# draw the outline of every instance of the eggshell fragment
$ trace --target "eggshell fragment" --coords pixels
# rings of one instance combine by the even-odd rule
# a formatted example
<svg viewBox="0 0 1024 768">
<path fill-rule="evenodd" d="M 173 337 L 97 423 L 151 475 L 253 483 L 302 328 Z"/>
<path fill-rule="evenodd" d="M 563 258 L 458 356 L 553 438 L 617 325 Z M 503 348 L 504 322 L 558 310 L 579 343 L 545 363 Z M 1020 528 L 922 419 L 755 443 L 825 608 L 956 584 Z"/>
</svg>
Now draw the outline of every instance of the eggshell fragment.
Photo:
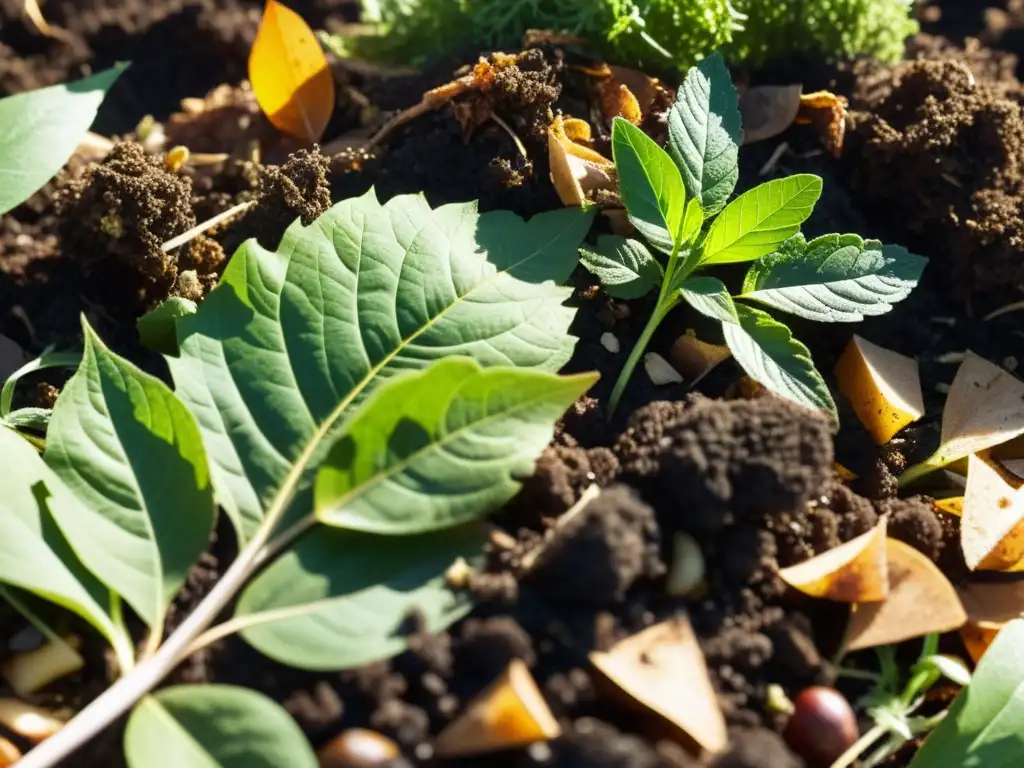
<svg viewBox="0 0 1024 768">
<path fill-rule="evenodd" d="M 728 743 L 725 721 L 709 678 L 704 658 L 688 619 L 682 616 L 652 626 L 618 643 L 608 652 L 591 652 L 590 659 L 599 672 L 642 709 L 657 715 L 678 729 L 690 746 L 716 753 L 723 751 Z"/>
<path fill-rule="evenodd" d="M 968 619 L 955 590 L 946 577 L 929 558 L 909 545 L 891 538 L 886 541 L 889 575 L 889 595 L 883 602 L 855 604 L 842 645 L 849 651 L 896 643 L 933 633 L 940 633 L 959 629 Z"/>
<path fill-rule="evenodd" d="M 901 429 L 922 417 L 925 411 L 917 360 L 876 345 L 854 334 L 836 365 L 835 373 L 839 389 L 850 401 L 857 416 L 879 446 L 885 444 Z"/>
<path fill-rule="evenodd" d="M 1024 493 L 1021 489 L 1022 481 L 1001 471 L 995 465 L 976 455 L 971 455 L 960 527 L 962 548 L 966 565 L 973 570 L 990 570 L 1003 571 L 1024 570 Z"/>
<path fill-rule="evenodd" d="M 678 371 L 674 368 L 661 356 L 656 353 L 648 353 L 644 355 L 644 367 L 651 381 L 656 385 L 663 385 L 682 382 L 683 378 Z"/>
<path fill-rule="evenodd" d="M 779 576 L 790 585 L 808 595 L 843 602 L 874 602 L 884 600 L 889 590 L 886 539 L 886 521 L 884 517 L 875 528 L 834 548 L 796 565 L 780 569 Z"/>
<path fill-rule="evenodd" d="M 471 702 L 466 709 L 439 734 L 434 744 L 434 752 L 438 757 L 451 758 L 483 754 L 558 738 L 561 734 L 561 729 L 524 662 L 515 658 L 503 674 Z"/>
</svg>

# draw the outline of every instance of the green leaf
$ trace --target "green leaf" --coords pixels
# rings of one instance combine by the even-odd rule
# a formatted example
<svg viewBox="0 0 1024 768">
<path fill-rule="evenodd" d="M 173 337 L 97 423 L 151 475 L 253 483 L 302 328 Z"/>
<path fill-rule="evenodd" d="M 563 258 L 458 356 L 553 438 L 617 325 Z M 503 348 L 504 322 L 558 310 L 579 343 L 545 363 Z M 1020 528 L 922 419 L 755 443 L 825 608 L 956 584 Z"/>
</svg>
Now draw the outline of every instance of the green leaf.
<svg viewBox="0 0 1024 768">
<path fill-rule="evenodd" d="M 503 368 L 482 369 L 473 359 L 453 357 L 437 362 L 423 372 L 409 374 L 382 387 L 351 417 L 316 477 L 314 496 L 316 518 L 329 525 L 382 534 L 411 534 L 453 526 L 494 510 L 520 490 L 519 479 L 532 475 L 536 457 L 552 439 L 554 425 L 570 405 L 597 381 L 596 373 L 562 377 L 547 373 Z"/>
<path fill-rule="evenodd" d="M 26 407 L 10 412 L 7 416 L 3 418 L 3 423 L 12 428 L 17 429 L 33 429 L 38 431 L 45 432 L 49 423 L 52 413 L 51 409 L 35 407 Z"/>
<path fill-rule="evenodd" d="M 589 271 L 598 277 L 606 293 L 615 298 L 627 300 L 640 298 L 661 284 L 663 270 L 657 260 L 641 242 L 615 235 L 605 235 L 598 238 L 595 249 L 582 248 L 580 252 L 580 262 Z"/>
<path fill-rule="evenodd" d="M 567 332 L 576 311 L 561 305 L 572 291 L 543 280 L 558 279 L 572 269 L 592 214 L 571 208 L 515 225 L 512 233 L 526 245 L 518 251 L 497 224 L 510 221 L 508 214 L 478 214 L 475 204 L 448 205 L 432 210 L 421 196 L 398 196 L 382 206 L 373 193 L 337 204 L 307 228 L 297 222 L 288 229 L 276 254 L 249 240 L 235 253 L 221 281 L 192 316 L 177 321 L 181 356 L 168 359 L 177 392 L 197 418 L 210 457 L 217 500 L 229 514 L 243 540 L 252 536 L 275 498 L 285 499 L 292 484 L 299 490 L 290 508 L 296 516 L 311 512 L 313 471 L 337 437 L 339 426 L 376 387 L 405 371 L 423 369 L 438 359 L 459 355 L 471 357 L 484 366 L 508 365 L 557 372 L 572 354 L 576 339 Z"/>
<path fill-rule="evenodd" d="M 969 766 L 973 768 L 1014 768 L 1024 763 L 1024 619 L 1015 619 L 1005 624 L 979 662 L 969 685 L 960 692 L 950 707 L 946 716 L 926 740 L 911 762 L 911 768 L 946 768 L 950 766 Z"/>
<path fill-rule="evenodd" d="M 727 288 L 723 282 L 715 278 L 701 276 L 687 279 L 680 284 L 679 291 L 683 299 L 701 314 L 724 323 L 740 323 L 736 308 Z"/>
<path fill-rule="evenodd" d="M 773 180 L 753 188 L 731 202 L 713 223 L 705 240 L 701 264 L 717 264 L 750 261 L 771 253 L 779 245 L 798 232 L 801 225 L 810 215 L 822 189 L 822 178 L 808 174 L 800 174 L 781 179 Z"/>
<path fill-rule="evenodd" d="M 130 768 L 281 768 L 316 768 L 318 764 L 316 756 L 300 728 L 283 708 L 265 695 L 242 687 L 215 684 L 211 685 L 182 685 L 165 688 L 142 699 L 131 714 L 124 735 L 125 757 Z"/>
<path fill-rule="evenodd" d="M 970 670 L 964 661 L 958 657 L 944 654 L 932 654 L 921 660 L 916 666 L 920 668 L 929 668 L 961 686 L 969 685 L 971 678 Z"/>
<path fill-rule="evenodd" d="M 897 246 L 886 247 L 874 240 L 863 241 L 858 235 L 825 235 L 808 242 L 798 233 L 782 244 L 778 250 L 752 265 L 744 281 L 741 298 L 750 299 L 804 318 L 824 322 L 860 322 L 864 317 L 883 314 L 891 310 L 893 304 L 907 297 L 919 280 L 928 261 Z"/>
<path fill-rule="evenodd" d="M 258 575 L 241 594 L 232 623 L 238 626 L 244 639 L 262 653 L 281 663 L 304 669 L 327 671 L 352 668 L 389 657 L 405 649 L 409 637 L 402 627 L 413 610 L 423 617 L 428 632 L 440 631 L 465 614 L 472 607 L 467 593 L 456 593 L 446 585 L 445 571 L 460 557 L 470 561 L 480 555 L 486 538 L 482 528 L 477 524 L 416 536 L 382 536 L 318 527 Z"/>
<path fill-rule="evenodd" d="M 82 363 L 59 397 L 48 429 L 45 461 L 82 503 L 81 512 L 54 509 L 55 518 L 83 562 L 110 588 L 122 596 L 149 627 L 160 627 L 167 609 L 208 542 L 214 519 L 214 505 L 206 458 L 198 429 L 191 415 L 165 384 L 109 351 L 83 319 L 85 346 Z"/>
<path fill-rule="evenodd" d="M 691 68 L 677 91 L 676 99 L 668 115 L 668 152 L 684 176 L 686 191 L 701 202 L 707 216 L 712 216 L 724 207 L 736 184 L 738 177 L 738 152 L 743 136 L 737 93 L 723 59 L 716 53 L 703 60 L 699 67 Z"/>
<path fill-rule="evenodd" d="M 807 348 L 793 337 L 789 329 L 763 312 L 740 304 L 735 304 L 740 324 L 724 323 L 723 330 L 726 342 L 734 357 L 746 373 L 770 390 L 786 398 L 809 407 L 827 410 L 837 420 L 836 408 L 829 389 L 814 365 Z"/>
<path fill-rule="evenodd" d="M 154 351 L 175 357 L 178 353 L 176 322 L 180 318 L 195 314 L 198 308 L 195 302 L 181 297 L 172 297 L 138 319 L 137 328 L 142 345 Z"/>
<path fill-rule="evenodd" d="M 75 367 L 80 363 L 82 356 L 80 351 L 55 351 L 48 347 L 39 357 L 27 363 L 12 373 L 4 383 L 3 387 L 0 391 L 0 417 L 6 417 L 10 414 L 16 385 L 19 379 L 30 373 L 51 368 L 62 367 Z"/>
<path fill-rule="evenodd" d="M 119 65 L 79 81 L 53 86 L 0 99 L 0 215 L 5 213 L 21 203 L 41 188 L 63 167 L 74 152 L 92 123 L 106 93 L 128 65 Z"/>
<path fill-rule="evenodd" d="M 705 212 L 702 207 L 700 200 L 696 198 L 693 198 L 688 201 L 685 211 L 681 239 L 684 244 L 688 244 L 694 241 L 700 233 L 705 217 Z"/>
<path fill-rule="evenodd" d="M 81 504 L 45 464 L 32 445 L 10 430 L 0 428 L 0 488 L 4 489 L 0 503 L 0 581 L 28 591 L 77 614 L 90 623 L 113 644 L 117 644 L 119 633 L 110 619 L 110 593 L 79 561 L 52 516 L 58 510 L 63 516 L 85 514 Z"/>
<path fill-rule="evenodd" d="M 613 155 L 619 178 L 621 195 L 631 222 L 650 243 L 663 252 L 670 253 L 682 223 L 686 199 L 682 176 L 669 155 L 640 129 L 618 116 L 614 121 L 612 139 Z"/>
</svg>

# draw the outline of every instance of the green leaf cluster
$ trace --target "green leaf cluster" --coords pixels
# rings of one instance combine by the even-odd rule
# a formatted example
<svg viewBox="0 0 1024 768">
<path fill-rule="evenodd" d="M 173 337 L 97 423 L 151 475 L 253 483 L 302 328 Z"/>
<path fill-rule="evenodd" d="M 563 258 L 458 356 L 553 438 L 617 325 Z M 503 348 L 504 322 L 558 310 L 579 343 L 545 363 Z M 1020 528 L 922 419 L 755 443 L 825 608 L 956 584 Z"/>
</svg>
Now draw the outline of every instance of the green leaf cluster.
<svg viewBox="0 0 1024 768">
<path fill-rule="evenodd" d="M 125 733 L 129 765 L 284 765 L 316 765 L 309 747 L 280 707 L 253 692 L 218 686 L 172 688 L 145 696 L 185 655 L 234 632 L 276 661 L 311 670 L 338 670 L 368 663 L 403 650 L 405 617 L 415 609 L 429 630 L 439 630 L 469 611 L 470 597 L 448 585 L 444 574 L 458 559 L 478 559 L 486 535 L 478 520 L 516 494 L 565 409 L 594 383 L 596 375 L 557 376 L 575 347 L 565 286 L 594 213 L 569 208 L 523 220 L 504 211 L 480 214 L 473 203 L 431 208 L 421 196 L 401 196 L 381 205 L 373 193 L 339 203 L 307 227 L 296 221 L 274 252 L 249 240 L 232 257 L 220 284 L 199 307 L 174 304 L 139 327 L 156 347 L 167 349 L 174 390 L 108 349 L 84 320 L 85 345 L 80 365 L 59 398 L 46 429 L 44 454 L 10 428 L 0 432 L 0 584 L 62 605 L 92 624 L 113 645 L 123 678 L 58 735 L 37 748 L 39 762 L 60 757 L 141 698 Z M 165 642 L 164 620 L 169 606 L 206 547 L 220 506 L 235 527 L 241 551 L 209 596 Z M 130 609 L 150 630 L 143 655 L 137 659 L 123 618 Z M 231 618 L 209 626 L 235 597 Z"/>
<path fill-rule="evenodd" d="M 736 92 L 722 58 L 716 53 L 688 72 L 668 116 L 668 148 L 664 150 L 638 128 L 619 117 L 614 123 L 612 141 L 621 194 L 630 221 L 652 248 L 635 239 L 606 235 L 581 253 L 581 262 L 600 279 L 606 291 L 616 298 L 635 299 L 657 289 L 658 301 L 646 328 L 627 361 L 612 394 L 609 408 L 614 409 L 651 336 L 664 317 L 681 302 L 722 324 L 725 339 L 735 359 L 750 376 L 778 394 L 805 405 L 835 413 L 834 400 L 805 346 L 793 337 L 788 327 L 757 307 L 733 301 L 741 299 L 807 319 L 825 322 L 854 322 L 890 311 L 893 304 L 905 298 L 917 283 L 927 261 L 898 247 L 850 235 L 830 234 L 807 241 L 800 232 L 822 191 L 822 180 L 804 173 L 766 182 L 730 200 L 738 179 L 738 150 L 743 138 Z M 721 280 L 702 274 L 707 267 L 737 263 L 751 263 L 740 292 L 735 297 Z"/>
<path fill-rule="evenodd" d="M 368 20 L 378 23 L 378 35 L 342 39 L 330 45 L 337 50 L 403 64 L 420 61 L 443 50 L 474 46 L 505 46 L 518 43 L 528 29 L 551 29 L 583 36 L 619 64 L 638 67 L 685 69 L 719 49 L 727 50 L 731 58 L 756 65 L 801 54 L 838 60 L 870 55 L 893 63 L 902 57 L 905 39 L 918 30 L 912 15 L 913 0 L 609 0 L 374 0 Z"/>
</svg>

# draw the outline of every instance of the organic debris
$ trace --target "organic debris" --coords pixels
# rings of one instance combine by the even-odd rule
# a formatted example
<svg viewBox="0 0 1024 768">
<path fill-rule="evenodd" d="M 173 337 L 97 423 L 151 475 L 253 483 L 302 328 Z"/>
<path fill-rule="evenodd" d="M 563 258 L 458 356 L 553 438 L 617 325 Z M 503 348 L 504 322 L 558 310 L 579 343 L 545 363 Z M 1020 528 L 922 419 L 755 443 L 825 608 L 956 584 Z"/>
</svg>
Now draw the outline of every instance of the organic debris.
<svg viewBox="0 0 1024 768">
<path fill-rule="evenodd" d="M 792 125 L 800 110 L 802 86 L 798 84 L 779 86 L 757 86 L 745 89 L 740 95 L 739 106 L 743 120 L 744 132 L 743 143 L 748 144 L 771 138 L 783 132 Z"/>
<path fill-rule="evenodd" d="M 716 694 L 709 678 L 703 654 L 687 618 L 681 616 L 652 626 L 619 642 L 609 652 L 591 652 L 590 658 L 595 667 L 637 705 L 663 719 L 677 728 L 690 744 L 713 754 L 724 751 L 728 743 L 725 720 L 719 707 Z"/>
<path fill-rule="evenodd" d="M 867 603 L 885 600 L 889 591 L 886 538 L 886 519 L 882 518 L 878 525 L 870 531 L 801 563 L 779 570 L 779 576 L 793 587 L 810 596 L 851 603 Z"/>
<path fill-rule="evenodd" d="M 941 633 L 959 629 L 966 622 L 967 616 L 954 588 L 946 577 L 928 557 L 909 545 L 890 537 L 885 543 L 889 575 L 889 593 L 885 601 L 855 604 L 843 641 L 843 646 L 847 652 L 878 646 L 893 644 L 932 633 Z"/>
<path fill-rule="evenodd" d="M 75 638 L 66 640 L 55 637 L 49 639 L 40 647 L 13 655 L 0 664 L 0 676 L 20 698 L 26 699 L 53 682 L 82 669 L 86 663 L 75 646 L 80 642 Z"/>
<path fill-rule="evenodd" d="M 1024 483 L 977 455 L 971 455 L 960 525 L 961 544 L 966 564 L 971 570 L 1017 571 L 1024 568 Z"/>
<path fill-rule="evenodd" d="M 693 332 L 688 332 L 676 339 L 669 352 L 669 360 L 672 366 L 689 382 L 691 387 L 695 386 L 717 366 L 731 357 L 731 352 L 727 346 L 708 343 L 701 340 Z"/>
<path fill-rule="evenodd" d="M 1009 621 L 1024 616 L 1024 582 L 969 583 L 959 588 L 958 593 L 967 615 L 967 622 L 961 630 L 965 645 L 973 661 L 977 663 L 1001 629 Z"/>
<path fill-rule="evenodd" d="M 794 119 L 795 124 L 809 124 L 813 126 L 825 147 L 833 157 L 838 158 L 842 153 L 846 134 L 848 102 L 845 97 L 839 96 L 828 91 L 820 91 L 800 96 L 798 113 Z"/>
<path fill-rule="evenodd" d="M 548 129 L 548 155 L 552 182 L 562 203 L 567 206 L 581 206 L 601 200 L 608 201 L 616 192 L 617 185 L 614 166 L 612 162 L 595 151 L 568 136 L 566 128 L 572 126 L 575 136 L 582 138 L 589 134 L 589 124 L 585 132 L 581 131 L 580 121 L 565 119 L 561 116 L 556 116 Z"/>
</svg>

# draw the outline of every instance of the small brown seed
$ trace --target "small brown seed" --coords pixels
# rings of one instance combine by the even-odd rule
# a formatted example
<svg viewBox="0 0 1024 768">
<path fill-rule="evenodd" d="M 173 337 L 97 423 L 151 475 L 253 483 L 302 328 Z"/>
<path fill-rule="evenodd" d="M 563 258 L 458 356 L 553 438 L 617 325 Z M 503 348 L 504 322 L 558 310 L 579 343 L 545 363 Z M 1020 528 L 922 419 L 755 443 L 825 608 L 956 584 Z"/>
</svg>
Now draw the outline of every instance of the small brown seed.
<svg viewBox="0 0 1024 768">
<path fill-rule="evenodd" d="M 821 686 L 815 686 L 802 690 L 793 701 L 794 710 L 783 732 L 783 736 L 789 747 L 806 760 L 810 768 L 828 767 L 858 740 L 859 732 L 855 713 L 843 695 L 834 689 Z"/>
<path fill-rule="evenodd" d="M 319 768 L 374 768 L 398 757 L 400 753 L 396 744 L 386 737 L 374 731 L 358 728 L 353 728 L 341 732 L 318 752 Z"/>
</svg>

